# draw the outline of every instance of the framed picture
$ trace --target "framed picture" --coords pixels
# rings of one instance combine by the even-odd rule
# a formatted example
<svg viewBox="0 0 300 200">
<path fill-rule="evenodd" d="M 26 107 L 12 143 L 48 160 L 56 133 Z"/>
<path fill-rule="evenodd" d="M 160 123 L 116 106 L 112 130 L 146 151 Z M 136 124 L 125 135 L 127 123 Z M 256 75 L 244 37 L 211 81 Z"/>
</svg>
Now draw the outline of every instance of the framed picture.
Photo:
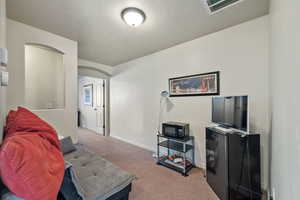
<svg viewBox="0 0 300 200">
<path fill-rule="evenodd" d="M 84 98 L 83 96 L 84 104 L 84 105 L 93 106 L 93 84 L 88 84 L 90 85 L 85 85 L 83 88 L 83 92 Z"/>
<path fill-rule="evenodd" d="M 182 77 L 178 77 L 169 79 L 169 87 L 170 97 L 185 96 L 195 96 L 214 95 L 219 95 L 220 93 L 220 87 L 219 89 L 220 84 L 219 75 L 220 74 L 217 70 L 217 72 L 213 72 Z"/>
</svg>

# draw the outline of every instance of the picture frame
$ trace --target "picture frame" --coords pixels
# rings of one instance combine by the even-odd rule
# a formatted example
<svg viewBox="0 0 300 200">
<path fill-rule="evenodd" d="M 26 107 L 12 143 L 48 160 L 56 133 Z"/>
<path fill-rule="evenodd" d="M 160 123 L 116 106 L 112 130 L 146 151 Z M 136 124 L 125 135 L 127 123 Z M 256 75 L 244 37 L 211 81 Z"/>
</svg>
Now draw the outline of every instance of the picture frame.
<svg viewBox="0 0 300 200">
<path fill-rule="evenodd" d="M 169 80 L 169 89 L 170 97 L 194 96 L 209 96 L 220 95 L 220 72 L 218 71 L 214 71 L 216 72 L 212 72 L 200 74 L 186 76 L 171 78 Z"/>
<path fill-rule="evenodd" d="M 83 100 L 84 105 L 91 106 L 93 106 L 93 84 L 87 84 L 89 85 L 84 85 L 83 90 Z"/>
</svg>

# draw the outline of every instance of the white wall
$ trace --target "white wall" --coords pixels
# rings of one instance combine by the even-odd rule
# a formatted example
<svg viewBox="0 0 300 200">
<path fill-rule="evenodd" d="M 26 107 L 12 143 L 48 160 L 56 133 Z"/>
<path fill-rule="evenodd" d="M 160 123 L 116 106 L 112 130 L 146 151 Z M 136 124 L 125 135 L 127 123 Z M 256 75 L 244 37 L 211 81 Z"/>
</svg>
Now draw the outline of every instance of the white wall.
<svg viewBox="0 0 300 200">
<path fill-rule="evenodd" d="M 64 54 L 55 50 L 35 45 L 26 45 L 25 48 L 25 105 L 34 110 L 49 109 L 63 109 L 65 106 L 65 81 L 64 58 Z"/>
<path fill-rule="evenodd" d="M 92 68 L 82 67 L 79 66 L 78 70 L 78 74 L 81 76 L 85 76 L 98 78 L 103 79 L 108 79 L 112 76 L 106 73 Z"/>
<path fill-rule="evenodd" d="M 300 14 L 299 10 L 300 6 L 300 1 L 286 0 L 272 0 L 270 12 L 271 29 L 270 56 L 271 91 L 272 113 L 272 153 L 271 172 L 272 170 L 271 180 L 272 186 L 275 190 L 275 200 L 296 200 L 300 199 L 300 178 L 299 174 L 300 164 L 300 106 L 299 108 L 300 96 L 299 89 L 300 81 L 299 77 L 300 71 L 300 61 L 299 57 L 300 53 L 300 29 L 299 22 Z"/>
<path fill-rule="evenodd" d="M 6 0 L 0 0 L 0 48 L 6 47 Z M 6 88 L 0 86 L 0 144 L 2 141 L 2 137 L 4 122 L 6 114 Z M 4 67 L 0 66 L 0 70 L 6 70 Z"/>
<path fill-rule="evenodd" d="M 98 63 L 92 62 L 87 60 L 81 59 L 79 59 L 78 62 L 78 66 L 82 68 L 82 67 L 89 68 L 90 68 L 101 71 L 108 74 L 109 75 L 113 74 L 114 68 L 110 66 Z"/>
<path fill-rule="evenodd" d="M 206 36 L 130 62 L 116 66 L 116 75 L 111 78 L 111 135 L 154 151 L 156 147 L 156 131 L 158 119 L 160 91 L 168 89 L 168 79 L 173 77 L 203 73 L 214 71 L 221 71 L 221 95 L 250 95 L 250 108 L 251 132 L 262 134 L 263 187 L 267 189 L 268 175 L 268 145 L 267 138 L 269 131 L 268 94 L 268 17 L 266 16 L 207 36 Z M 200 97 L 186 97 L 170 98 L 168 110 L 165 116 L 166 120 L 189 122 L 191 126 L 191 134 L 195 136 L 196 144 L 196 162 L 198 166 L 205 167 L 205 127 L 209 125 L 211 120 L 211 97 L 204 96 Z"/>
<path fill-rule="evenodd" d="M 66 88 L 65 89 L 66 104 L 65 109 L 44 110 L 36 111 L 34 112 L 55 127 L 59 134 L 67 136 L 72 136 L 75 141 L 77 141 L 77 77 L 78 71 L 77 42 L 73 41 L 33 27 L 12 20 L 8 20 L 7 28 L 9 56 L 9 62 L 10 82 L 7 94 L 8 109 L 15 109 L 18 105 L 25 106 L 25 57 L 24 46 L 28 43 L 36 43 L 52 47 L 60 51 L 65 53 L 64 62 L 66 72 L 65 81 Z"/>
</svg>

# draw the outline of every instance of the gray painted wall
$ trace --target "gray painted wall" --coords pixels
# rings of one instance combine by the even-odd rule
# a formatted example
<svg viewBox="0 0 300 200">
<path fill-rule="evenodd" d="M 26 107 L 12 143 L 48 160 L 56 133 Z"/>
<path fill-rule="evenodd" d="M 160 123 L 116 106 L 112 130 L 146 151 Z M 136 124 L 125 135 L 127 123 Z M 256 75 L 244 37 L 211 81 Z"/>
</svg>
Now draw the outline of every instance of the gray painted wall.
<svg viewBox="0 0 300 200">
<path fill-rule="evenodd" d="M 2 47 L 6 47 L 6 0 L 0 0 L 0 48 Z M 2 141 L 2 137 L 3 129 L 6 113 L 6 88 L 0 86 L 0 144 Z M 4 67 L 0 66 L 1 69 L 0 70 L 6 70 Z"/>
<path fill-rule="evenodd" d="M 300 61 L 299 57 L 300 53 L 300 28 L 299 24 L 300 14 L 299 10 L 300 6 L 300 1 L 290 0 L 271 0 L 270 19 L 271 23 L 270 52 L 271 98 L 272 108 L 272 155 L 271 168 L 272 172 L 271 179 L 272 187 L 275 192 L 275 200 L 300 200 L 300 177 L 299 173 L 300 165 L 300 105 L 299 107 L 300 97 L 299 89 L 300 81 L 299 77 L 300 71 Z"/>
</svg>

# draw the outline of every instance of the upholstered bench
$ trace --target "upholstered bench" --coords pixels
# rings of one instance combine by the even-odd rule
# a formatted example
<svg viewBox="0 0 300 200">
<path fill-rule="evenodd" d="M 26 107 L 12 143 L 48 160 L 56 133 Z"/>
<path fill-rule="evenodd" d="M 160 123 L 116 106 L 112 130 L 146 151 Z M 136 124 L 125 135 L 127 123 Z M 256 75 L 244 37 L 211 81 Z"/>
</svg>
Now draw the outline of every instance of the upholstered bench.
<svg viewBox="0 0 300 200">
<path fill-rule="evenodd" d="M 86 200 L 128 200 L 131 189 L 131 184 L 135 177 L 135 176 L 121 169 L 110 162 L 93 153 L 86 150 L 81 145 L 76 145 L 76 151 L 65 154 L 65 160 L 72 164 L 72 166 L 76 174 L 82 192 Z M 0 200 L 2 196 L 6 200 L 22 200 L 11 194 L 0 181 Z"/>
<path fill-rule="evenodd" d="M 64 156 L 66 161 L 71 163 L 75 171 L 86 200 L 127 200 L 131 189 L 131 182 L 134 180 L 135 176 L 123 170 L 97 155 L 84 149 L 81 145 L 76 145 L 77 150 L 73 152 L 69 153 Z"/>
</svg>

